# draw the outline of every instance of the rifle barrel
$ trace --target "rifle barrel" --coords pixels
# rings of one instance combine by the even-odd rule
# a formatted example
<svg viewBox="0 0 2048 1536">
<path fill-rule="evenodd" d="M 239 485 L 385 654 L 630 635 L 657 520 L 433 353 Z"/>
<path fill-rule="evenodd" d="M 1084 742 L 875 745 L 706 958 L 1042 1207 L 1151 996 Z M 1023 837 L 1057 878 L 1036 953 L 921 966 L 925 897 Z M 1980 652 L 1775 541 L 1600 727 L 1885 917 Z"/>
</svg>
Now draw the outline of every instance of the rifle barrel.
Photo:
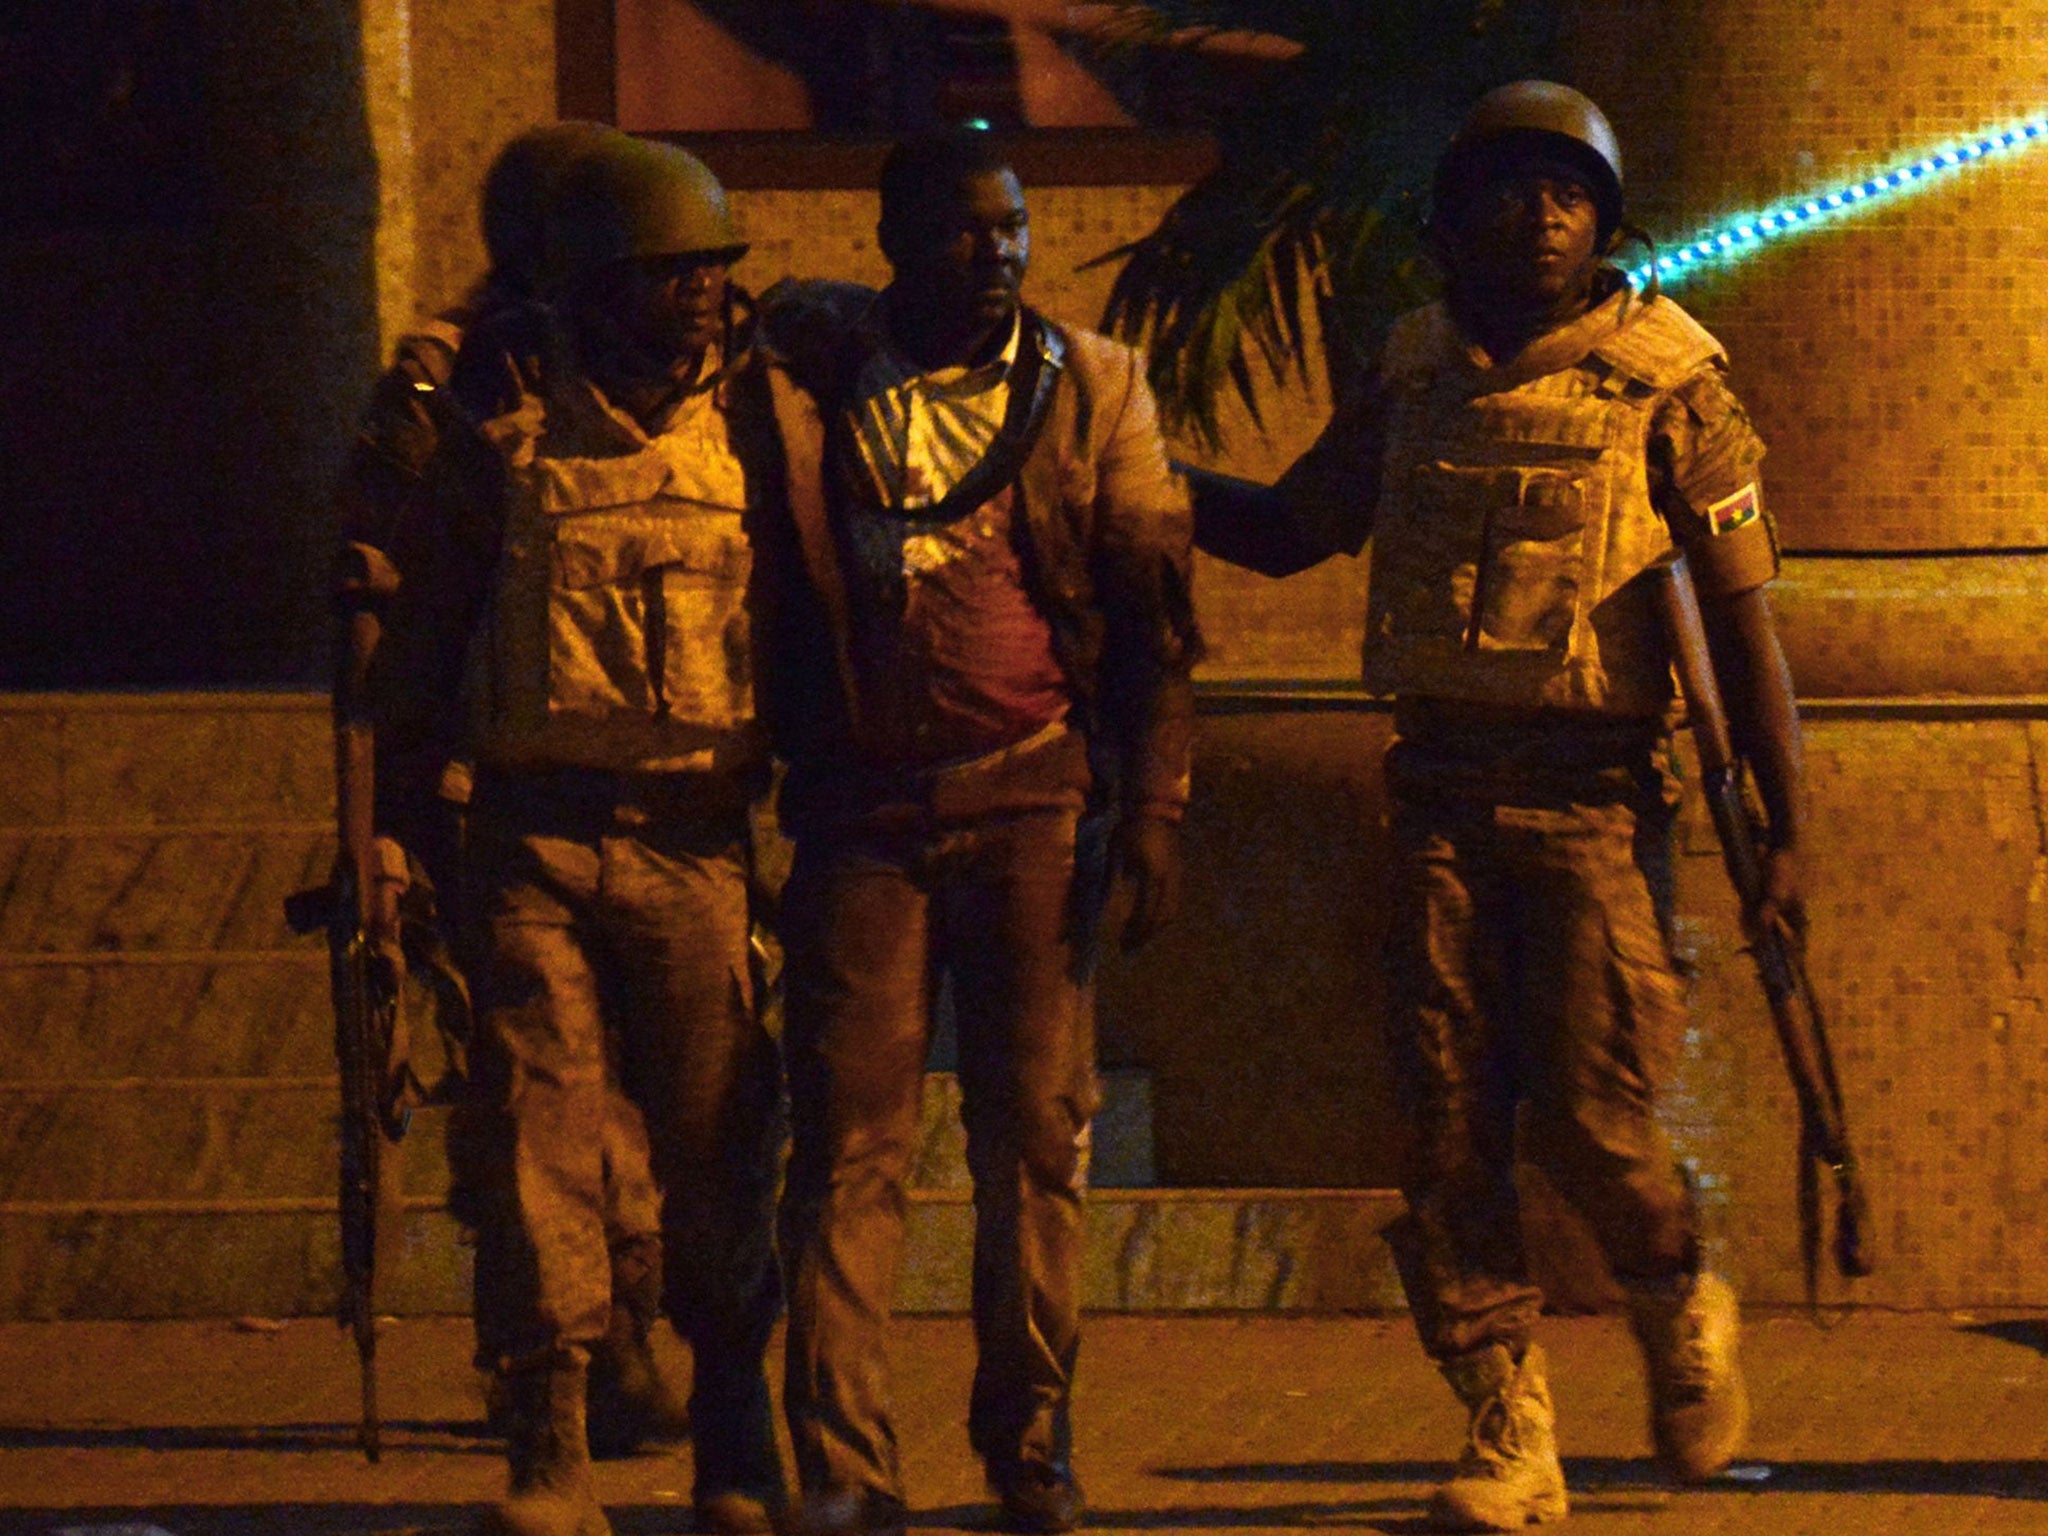
<svg viewBox="0 0 2048 1536">
<path fill-rule="evenodd" d="M 1848 1135 L 1845 1110 L 1820 1008 L 1796 938 L 1758 925 L 1750 944 L 1800 1115 L 1799 1194 L 1802 1245 L 1810 1300 L 1816 1295 L 1819 1240 L 1818 1167 L 1828 1168 L 1838 1193 L 1834 1256 L 1841 1275 L 1865 1277 L 1873 1268 L 1863 1245 L 1870 1214 Z M 1765 872 L 1757 824 L 1742 792 L 1742 764 L 1736 756 L 1694 585 L 1682 555 L 1654 571 L 1654 596 L 1665 625 L 1698 753 L 1703 791 L 1724 857 L 1724 865 L 1749 922 L 1765 898 Z"/>
</svg>

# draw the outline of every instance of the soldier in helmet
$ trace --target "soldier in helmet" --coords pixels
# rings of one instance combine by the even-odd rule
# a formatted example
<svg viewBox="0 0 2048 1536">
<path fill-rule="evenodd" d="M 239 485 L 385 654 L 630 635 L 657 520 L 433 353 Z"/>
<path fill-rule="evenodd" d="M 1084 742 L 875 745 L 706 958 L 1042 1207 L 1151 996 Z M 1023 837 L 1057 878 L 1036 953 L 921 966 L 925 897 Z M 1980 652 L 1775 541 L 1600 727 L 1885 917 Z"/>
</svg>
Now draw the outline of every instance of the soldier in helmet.
<svg viewBox="0 0 2048 1536">
<path fill-rule="evenodd" d="M 531 128 L 503 146 L 485 178 L 479 212 L 490 269 L 465 300 L 398 339 L 392 364 L 378 382 L 342 491 L 344 605 L 372 604 L 378 617 L 374 659 L 363 655 L 363 686 L 350 711 L 370 741 L 375 811 L 352 824 L 373 829 L 372 859 L 357 888 L 375 895 L 373 931 L 390 947 L 398 942 L 398 907 L 428 915 L 429 957 L 453 982 L 436 993 L 451 1001 L 464 995 L 459 962 L 460 851 L 471 779 L 455 704 L 464 636 L 450 629 L 431 574 L 461 554 L 449 545 L 450 520 L 420 510 L 439 481 L 450 421 L 438 402 L 466 330 L 536 298 L 540 281 L 546 211 L 554 182 L 572 161 L 619 135 L 604 124 L 572 121 Z M 613 1272 L 613 1325 L 592 1356 L 589 1428 L 594 1454 L 628 1455 L 645 1441 L 675 1441 L 687 1433 L 687 1411 L 649 1343 L 661 1310 L 662 1264 L 659 1206 L 640 1110 L 611 1080 L 605 1121 L 606 1225 Z M 451 1210 L 473 1228 L 468 1179 L 471 1119 L 458 1104 L 450 1123 Z M 503 1352 L 480 1335 L 477 1361 L 488 1373 Z M 502 1393 L 491 1379 L 492 1423 L 502 1429 Z M 384 573 L 382 593 L 364 579 L 374 568 Z M 487 1327 L 496 1311 L 486 1302 L 476 1314 Z"/>
<path fill-rule="evenodd" d="M 762 1358 L 779 1305 L 771 1226 L 783 1123 L 777 1050 L 759 1015 L 749 954 L 749 807 L 766 780 L 766 745 L 754 711 L 752 536 L 792 479 L 778 421 L 795 409 L 792 389 L 757 359 L 731 265 L 745 252 L 715 178 L 688 153 L 616 135 L 575 158 L 553 186 L 539 303 L 504 306 L 469 327 L 443 397 L 466 431 L 441 454 L 422 502 L 456 557 L 425 571 L 419 594 L 454 638 L 465 724 L 451 757 L 474 763 L 465 855 L 465 915 L 475 1017 L 470 1190 L 478 1232 L 479 1337 L 497 1352 L 508 1404 L 511 1489 L 485 1528 L 514 1536 L 601 1536 L 610 1529 L 593 1492 L 585 1441 L 589 1363 L 609 1333 L 616 1301 L 607 1228 L 607 1038 L 615 1040 L 617 1077 L 644 1117 L 660 1199 L 665 1309 L 694 1352 L 695 1511 L 700 1530 L 767 1531 L 784 1498 Z"/>
<path fill-rule="evenodd" d="M 1609 264 L 1623 216 L 1621 160 L 1611 128 L 1592 101 L 1562 85 L 1526 80 L 1483 97 L 1439 162 L 1431 240 L 1446 279 L 1446 298 L 1397 323 L 1364 392 L 1273 488 L 1196 474 L 1197 540 L 1212 552 L 1277 576 L 1373 540 L 1365 660 L 1367 686 L 1395 696 L 1396 739 L 1386 760 L 1396 848 L 1388 961 L 1392 1044 L 1414 1140 L 1403 1182 L 1409 1213 L 1390 1236 L 1422 1342 L 1471 1413 L 1467 1452 L 1432 1502 L 1447 1529 L 1509 1530 L 1566 1513 L 1543 1351 L 1530 1337 L 1542 1300 L 1526 1266 L 1512 1172 L 1517 1140 L 1588 1221 L 1619 1282 L 1647 1365 L 1653 1438 L 1664 1468 L 1686 1482 L 1713 1477 L 1738 1451 L 1747 1421 L 1734 1294 L 1702 1266 L 1695 1200 L 1652 1113 L 1685 1031 L 1684 993 L 1666 942 L 1671 658 L 1649 598 L 1649 567 L 1682 550 L 1700 589 L 1717 670 L 1769 813 L 1769 895 L 1750 922 L 1798 923 L 1803 768 L 1791 685 L 1763 593 L 1777 560 L 1756 477 L 1762 447 L 1725 381 L 1721 346 L 1669 299 L 1637 296 Z"/>
</svg>

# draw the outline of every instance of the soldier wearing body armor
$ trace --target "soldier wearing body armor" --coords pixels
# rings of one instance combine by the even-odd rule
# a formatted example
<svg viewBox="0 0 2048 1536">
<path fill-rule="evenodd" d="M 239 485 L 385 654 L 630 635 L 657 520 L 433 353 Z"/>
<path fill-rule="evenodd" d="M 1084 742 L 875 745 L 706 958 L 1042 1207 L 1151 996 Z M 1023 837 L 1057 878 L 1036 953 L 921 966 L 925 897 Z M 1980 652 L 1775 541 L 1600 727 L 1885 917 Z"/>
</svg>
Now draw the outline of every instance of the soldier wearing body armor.
<svg viewBox="0 0 2048 1536">
<path fill-rule="evenodd" d="M 1652 1112 L 1685 1033 L 1684 990 L 1667 945 L 1671 654 L 1649 601 L 1647 569 L 1679 549 L 1694 570 L 1729 711 L 1769 812 L 1769 896 L 1750 922 L 1798 923 L 1802 772 L 1792 689 L 1763 594 L 1777 561 L 1756 478 L 1762 448 L 1726 383 L 1721 346 L 1669 299 L 1637 296 L 1605 261 L 1622 220 L 1621 158 L 1609 125 L 1591 101 L 1564 86 L 1522 81 L 1483 98 L 1439 163 L 1432 239 L 1447 297 L 1397 323 L 1368 386 L 1274 488 L 1196 475 L 1198 541 L 1213 552 L 1278 576 L 1373 539 L 1365 651 L 1367 685 L 1395 697 L 1396 739 L 1386 763 L 1397 850 L 1388 960 L 1392 1047 L 1414 1140 L 1403 1180 L 1409 1213 L 1390 1236 L 1422 1341 L 1472 1415 L 1466 1454 L 1431 1506 L 1444 1529 L 1509 1530 L 1566 1513 L 1543 1354 L 1529 1336 L 1543 1298 L 1528 1277 L 1512 1172 L 1517 1140 L 1586 1219 L 1618 1280 L 1647 1363 L 1654 1442 L 1666 1471 L 1687 1482 L 1713 1477 L 1738 1452 L 1747 1420 L 1731 1288 L 1702 1269 L 1695 1201 Z"/>
<path fill-rule="evenodd" d="M 1019 302 L 1028 249 L 1027 209 L 1016 177 L 982 134 L 964 131 L 900 145 L 883 169 L 880 242 L 895 278 L 884 292 L 770 291 L 772 325 L 824 408 L 824 483 L 789 532 L 777 656 L 777 742 L 789 765 L 779 805 L 797 855 L 784 898 L 786 1034 L 795 1139 L 783 1215 L 790 1312 L 785 1399 L 803 1494 L 800 1528 L 814 1536 L 903 1531 L 905 1518 L 885 1355 L 938 971 L 951 974 L 976 1218 L 972 1299 L 977 1356 L 967 1429 L 1012 1530 L 1067 1531 L 1081 1518 L 1068 1415 L 1078 1345 L 1087 1135 L 1098 1099 L 1089 980 L 1102 885 L 1113 860 L 1137 898 L 1126 943 L 1142 938 L 1172 905 L 1177 825 L 1187 794 L 1195 636 L 1189 599 L 1189 519 L 1184 490 L 1168 468 L 1141 360 L 1122 345 L 1051 322 Z"/>
<path fill-rule="evenodd" d="M 616 1304 L 606 1223 L 608 1040 L 619 1081 L 644 1116 L 660 1198 L 665 1310 L 693 1350 L 694 1505 L 700 1530 L 767 1531 L 784 1495 L 762 1359 L 779 1306 L 771 1226 L 783 1122 L 777 1050 L 760 1019 L 749 952 L 749 806 L 766 783 L 766 739 L 754 709 L 752 537 L 791 479 L 775 420 L 791 394 L 750 348 L 744 303 L 728 272 L 743 251 L 716 180 L 687 153 L 617 136 L 562 172 L 549 225 L 546 303 L 505 308 L 469 328 L 446 392 L 472 431 L 444 499 L 472 556 L 436 593 L 465 637 L 463 757 L 475 764 L 466 853 L 466 905 L 475 1011 L 472 1198 L 478 1231 L 479 1335 L 499 1352 L 510 1421 L 511 1490 L 485 1528 L 515 1536 L 601 1536 L 610 1529 L 593 1492 L 585 1446 L 587 1370 L 612 1328 Z"/>
<path fill-rule="evenodd" d="M 566 166 L 619 136 L 596 123 L 566 122 L 528 130 L 501 149 L 485 179 L 479 212 L 490 270 L 467 298 L 398 340 L 392 365 L 378 382 L 343 492 L 345 598 L 372 600 L 380 620 L 374 655 L 360 658 L 375 749 L 375 825 L 382 845 L 364 888 L 376 894 L 378 936 L 396 942 L 399 904 L 426 917 L 431 953 L 459 992 L 461 857 L 473 765 L 466 761 L 458 696 L 465 637 L 445 603 L 439 574 L 470 556 L 482 564 L 495 559 L 495 548 L 466 552 L 452 541 L 462 523 L 433 502 L 450 484 L 448 436 L 467 432 L 446 413 L 441 397 L 466 330 L 538 297 L 547 205 Z M 650 1336 L 661 1314 L 662 1262 L 659 1205 L 642 1116 L 613 1078 L 607 1085 L 605 1125 L 606 1225 L 615 1299 L 611 1329 L 591 1358 L 589 1429 L 594 1454 L 625 1456 L 647 1440 L 675 1441 L 687 1433 L 687 1409 L 651 1349 Z M 451 1210 L 473 1230 L 471 1118 L 458 1103 L 450 1122 Z M 478 1365 L 489 1374 L 503 1354 L 486 1332 L 497 1311 L 486 1299 L 478 1307 Z M 503 1430 L 503 1388 L 487 1374 L 492 1427 Z"/>
</svg>

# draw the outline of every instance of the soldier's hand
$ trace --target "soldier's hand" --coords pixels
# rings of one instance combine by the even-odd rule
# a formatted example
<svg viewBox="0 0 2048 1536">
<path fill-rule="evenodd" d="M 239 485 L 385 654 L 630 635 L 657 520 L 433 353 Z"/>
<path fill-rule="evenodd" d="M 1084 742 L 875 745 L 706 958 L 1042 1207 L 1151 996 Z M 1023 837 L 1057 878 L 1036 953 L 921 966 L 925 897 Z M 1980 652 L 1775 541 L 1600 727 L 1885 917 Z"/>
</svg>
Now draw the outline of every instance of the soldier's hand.
<svg viewBox="0 0 2048 1536">
<path fill-rule="evenodd" d="M 1117 876 L 1130 886 L 1131 906 L 1121 934 L 1121 947 L 1127 952 L 1140 946 L 1177 915 L 1181 901 L 1182 867 L 1178 825 L 1157 817 L 1140 814 L 1119 823 L 1113 844 Z"/>
<path fill-rule="evenodd" d="M 1795 944 L 1804 942 L 1807 926 L 1807 916 L 1798 857 L 1792 848 L 1765 849 L 1763 856 L 1763 897 L 1754 911 L 1746 915 L 1754 933 L 1773 932 Z"/>
<path fill-rule="evenodd" d="M 400 901 L 409 885 L 409 863 L 404 849 L 392 837 L 378 835 L 357 869 L 358 917 L 365 935 L 380 952 L 395 958 L 401 953 Z"/>
</svg>

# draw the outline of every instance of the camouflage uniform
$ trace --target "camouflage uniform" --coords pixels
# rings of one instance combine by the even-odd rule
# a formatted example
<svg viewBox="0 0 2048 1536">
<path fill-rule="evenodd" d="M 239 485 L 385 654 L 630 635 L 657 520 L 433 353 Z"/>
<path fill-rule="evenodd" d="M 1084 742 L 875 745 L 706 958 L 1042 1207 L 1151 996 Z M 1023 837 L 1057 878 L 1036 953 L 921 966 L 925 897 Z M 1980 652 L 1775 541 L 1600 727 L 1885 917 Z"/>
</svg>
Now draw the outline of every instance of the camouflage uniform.
<svg viewBox="0 0 2048 1536">
<path fill-rule="evenodd" d="M 468 806 L 474 783 L 457 695 L 466 641 L 444 603 L 448 575 L 465 560 L 490 558 L 452 543 L 447 507 L 435 501 L 451 489 L 441 452 L 448 423 L 436 395 L 447 383 L 464 334 L 480 320 L 517 303 L 517 295 L 487 281 L 465 302 L 398 340 L 392 365 L 377 382 L 344 484 L 342 502 L 346 565 L 356 571 L 388 570 L 385 633 L 376 670 L 374 706 L 378 748 L 378 826 L 409 854 L 409 882 L 426 893 L 441 950 L 465 985 L 461 909 Z M 662 1280 L 660 1204 L 643 1115 L 613 1074 L 607 1075 L 603 1116 L 604 1222 L 615 1290 L 645 1319 L 658 1315 Z M 465 1102 L 455 1105 L 449 1124 L 450 1210 L 472 1232 L 477 1224 L 473 1189 L 478 1128 Z M 509 1351 L 490 1331 L 502 1311 L 488 1295 L 477 1299 L 478 1365 L 489 1369 Z M 488 1268 L 477 1275 L 488 1290 Z"/>
<path fill-rule="evenodd" d="M 493 1330 L 510 1368 L 603 1338 L 613 1300 L 607 1241 L 607 1036 L 616 1034 L 619 1080 L 646 1118 L 667 1256 L 664 1302 L 696 1359 L 691 1398 L 700 1500 L 732 1488 L 770 1498 L 779 1490 L 761 1361 L 779 1304 L 771 1231 L 782 1127 L 778 1054 L 756 1007 L 749 941 L 749 805 L 765 785 L 766 739 L 754 720 L 747 598 L 752 560 L 749 525 L 781 477 L 760 368 L 744 365 L 713 387 L 688 393 L 655 429 L 644 430 L 574 366 L 567 341 L 544 315 L 467 341 L 454 389 L 494 452 L 481 475 L 500 514 L 500 556 L 472 646 L 467 684 L 477 765 L 468 854 L 478 1036 L 472 1065 L 479 1101 L 479 1271 L 488 1271 Z"/>
<path fill-rule="evenodd" d="M 1542 1300 L 1526 1267 L 1512 1174 L 1519 1109 L 1524 1147 L 1589 1221 L 1618 1279 L 1642 1287 L 1693 1274 L 1700 1264 L 1694 1201 L 1651 1110 L 1681 1047 L 1687 1012 L 1667 941 L 1668 837 L 1676 796 L 1668 759 L 1669 656 L 1648 601 L 1646 568 L 1678 546 L 1708 594 L 1746 590 L 1775 573 L 1775 545 L 1755 485 L 1762 448 L 1724 381 L 1720 346 L 1667 299 L 1639 299 L 1619 291 L 1498 370 L 1474 357 L 1441 307 L 1418 312 L 1398 327 L 1370 394 L 1288 473 L 1278 488 L 1329 541 L 1357 549 L 1369 523 L 1375 542 L 1366 642 L 1367 684 L 1397 696 L 1397 738 L 1387 760 L 1397 856 L 1388 958 L 1394 1058 L 1416 1134 L 1403 1182 L 1410 1212 L 1393 1237 L 1424 1346 L 1442 1360 L 1501 1343 L 1519 1358 Z"/>
<path fill-rule="evenodd" d="M 1727 359 L 1716 341 L 1661 294 L 1638 297 L 1601 257 L 1619 242 L 1625 204 L 1619 143 L 1599 106 L 1569 86 L 1525 79 L 1479 99 L 1437 165 L 1432 235 L 1450 296 L 1397 322 L 1366 387 L 1272 489 L 1197 473 L 1197 537 L 1209 551 L 1279 576 L 1374 539 L 1363 663 L 1367 686 L 1394 696 L 1396 737 L 1386 762 L 1394 837 L 1388 966 L 1389 1030 L 1401 1104 L 1413 1122 L 1402 1183 L 1409 1211 L 1388 1233 L 1422 1342 L 1469 1413 L 1464 1453 L 1429 1502 L 1437 1529 L 1508 1530 L 1563 1517 L 1569 1508 L 1543 1351 L 1529 1336 L 1542 1299 L 1529 1277 L 1513 1175 L 1520 1150 L 1586 1218 L 1623 1290 L 1648 1377 L 1651 1433 L 1664 1468 L 1685 1482 L 1711 1479 L 1738 1453 L 1749 1423 L 1734 1290 L 1702 1267 L 1694 1199 L 1653 1114 L 1686 1032 L 1683 987 L 1668 947 L 1672 646 L 1657 600 L 1663 562 L 1685 555 L 1772 815 L 1771 902 L 1796 903 L 1800 773 L 1791 686 L 1761 590 L 1777 570 L 1755 470 L 1763 450 L 1722 379 Z"/>
</svg>

